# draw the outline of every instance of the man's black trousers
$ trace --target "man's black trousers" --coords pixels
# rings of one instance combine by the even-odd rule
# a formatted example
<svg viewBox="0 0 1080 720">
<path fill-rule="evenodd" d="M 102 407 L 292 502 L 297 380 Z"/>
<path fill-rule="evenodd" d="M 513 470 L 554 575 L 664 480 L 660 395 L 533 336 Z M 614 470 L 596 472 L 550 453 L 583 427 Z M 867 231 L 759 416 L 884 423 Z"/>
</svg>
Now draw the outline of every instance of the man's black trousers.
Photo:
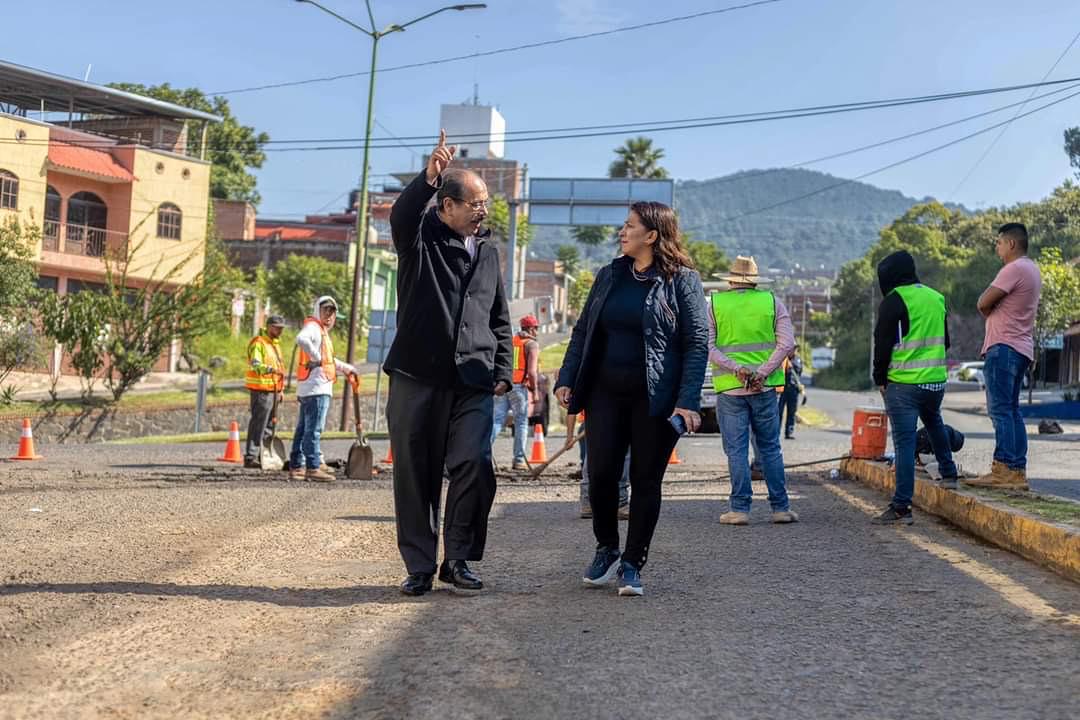
<svg viewBox="0 0 1080 720">
<path fill-rule="evenodd" d="M 434 573 L 436 569 L 439 510 L 444 466 L 449 478 L 444 521 L 444 560 L 482 560 L 486 540 L 488 519 L 496 488 L 490 441 L 493 418 L 492 393 L 463 388 L 444 388 L 426 384 L 399 373 L 392 373 L 387 408 L 387 419 L 394 459 L 394 492 L 398 546 L 408 573 Z"/>
</svg>

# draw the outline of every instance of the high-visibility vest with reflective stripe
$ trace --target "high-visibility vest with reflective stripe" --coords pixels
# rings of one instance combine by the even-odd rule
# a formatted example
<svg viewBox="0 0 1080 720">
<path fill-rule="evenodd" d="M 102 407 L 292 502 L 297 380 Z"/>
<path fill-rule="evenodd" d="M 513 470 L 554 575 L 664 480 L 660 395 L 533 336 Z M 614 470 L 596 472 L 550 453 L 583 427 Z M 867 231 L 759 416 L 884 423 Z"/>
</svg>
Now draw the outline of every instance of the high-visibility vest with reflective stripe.
<svg viewBox="0 0 1080 720">
<path fill-rule="evenodd" d="M 526 370 L 525 351 L 525 347 L 526 339 L 519 334 L 515 334 L 512 339 L 513 341 L 513 353 L 512 380 L 513 384 L 523 384 Z"/>
<path fill-rule="evenodd" d="M 252 390 L 271 392 L 280 391 L 284 388 L 283 379 L 285 368 L 279 349 L 278 343 L 263 335 L 255 336 L 250 342 L 247 349 L 248 365 L 245 375 L 245 387 Z M 261 364 L 269 367 L 275 372 L 268 374 L 262 374 L 256 371 L 255 366 L 256 362 L 255 353 L 259 351 Z"/>
<path fill-rule="evenodd" d="M 326 329 L 319 320 L 313 317 L 307 317 L 304 322 L 305 327 L 308 323 L 315 323 L 319 326 L 321 337 L 321 345 L 320 349 L 321 357 L 320 366 L 327 381 L 333 383 L 336 378 L 336 367 L 334 358 L 332 341 Z M 299 364 L 297 376 L 302 381 L 307 379 L 310 375 L 307 365 L 311 358 L 301 347 L 299 353 Z"/>
<path fill-rule="evenodd" d="M 892 349 L 892 354 L 887 374 L 888 381 L 903 384 L 941 383 L 947 380 L 945 337 L 946 306 L 944 296 L 936 291 L 921 284 L 897 286 L 894 291 L 899 295 L 907 310 L 909 321 L 909 330 Z"/>
<path fill-rule="evenodd" d="M 747 289 L 713 293 L 711 299 L 716 328 L 716 347 L 734 361 L 749 368 L 756 368 L 766 362 L 776 348 L 775 323 L 775 302 L 772 294 L 766 291 Z M 713 386 L 717 393 L 744 387 L 735 373 L 713 374 Z M 765 386 L 778 387 L 784 385 L 784 371 L 779 367 L 766 377 Z"/>
</svg>

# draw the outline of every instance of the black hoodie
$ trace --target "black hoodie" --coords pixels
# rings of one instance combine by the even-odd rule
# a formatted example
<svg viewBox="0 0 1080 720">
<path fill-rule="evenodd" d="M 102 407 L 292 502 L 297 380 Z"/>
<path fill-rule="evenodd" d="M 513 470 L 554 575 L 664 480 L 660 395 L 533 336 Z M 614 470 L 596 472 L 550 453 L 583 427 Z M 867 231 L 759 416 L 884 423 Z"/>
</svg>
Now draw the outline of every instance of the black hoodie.
<svg viewBox="0 0 1080 720">
<path fill-rule="evenodd" d="M 878 386 L 887 385 L 887 374 L 893 348 L 910 329 L 910 322 L 905 304 L 899 294 L 891 292 L 897 287 L 919 283 L 913 257 L 906 251 L 902 250 L 893 253 L 882 260 L 877 267 L 879 286 L 884 297 L 879 306 L 877 320 L 874 332 L 873 382 Z M 945 344 L 947 350 L 950 343 L 946 315 Z"/>
</svg>

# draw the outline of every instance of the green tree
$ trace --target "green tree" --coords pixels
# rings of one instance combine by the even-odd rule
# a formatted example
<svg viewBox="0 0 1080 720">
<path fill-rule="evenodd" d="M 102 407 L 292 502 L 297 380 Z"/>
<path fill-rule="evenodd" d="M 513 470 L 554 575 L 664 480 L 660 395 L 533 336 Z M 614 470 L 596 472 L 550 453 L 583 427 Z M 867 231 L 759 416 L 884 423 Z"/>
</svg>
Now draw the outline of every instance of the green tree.
<svg viewBox="0 0 1080 720">
<path fill-rule="evenodd" d="M 271 302 L 283 316 L 299 325 L 304 318 L 311 315 L 313 300 L 322 295 L 332 295 L 338 303 L 340 313 L 347 315 L 352 286 L 347 267 L 344 263 L 333 262 L 320 257 L 293 254 L 277 264 L 270 273 L 266 283 Z"/>
<path fill-rule="evenodd" d="M 153 86 L 131 83 L 113 83 L 110 87 L 217 115 L 222 118 L 221 123 L 210 123 L 207 138 L 207 158 L 212 163 L 210 185 L 210 197 L 233 200 L 246 200 L 257 205 L 261 199 L 256 187 L 256 176 L 249 170 L 261 168 L 266 158 L 263 148 L 270 139 L 268 133 L 256 131 L 252 126 L 242 125 L 232 113 L 228 100 L 219 96 L 208 98 L 202 91 L 195 88 L 180 89 L 171 87 L 168 83 Z M 196 157 L 200 149 L 201 135 L 194 127 L 189 127 L 187 151 Z"/>
<path fill-rule="evenodd" d="M 1067 128 L 1064 132 L 1064 149 L 1070 161 L 1071 166 L 1077 170 L 1077 177 L 1080 177 L 1080 127 Z"/>
<path fill-rule="evenodd" d="M 501 242 L 506 242 L 509 230 L 509 205 L 505 198 L 496 195 L 491 201 L 486 222 L 487 227 L 491 229 L 494 236 Z M 529 223 L 526 216 L 519 214 L 517 221 L 517 245 L 527 245 L 531 240 L 534 234 L 534 230 Z"/>
<path fill-rule="evenodd" d="M 15 369 L 31 367 L 41 360 L 41 340 L 31 320 L 31 305 L 36 293 L 37 270 L 33 260 L 33 248 L 37 246 L 41 231 L 35 227 L 21 225 L 16 218 L 11 218 L 0 225 L 0 267 L 4 268 L 0 275 L 0 403 L 7 404 L 15 397 L 16 388 L 2 385 Z"/>
<path fill-rule="evenodd" d="M 104 350 L 108 333 L 107 312 L 101 293 L 85 289 L 78 292 L 61 295 L 50 293 L 44 295 L 39 307 L 39 318 L 45 335 L 59 346 L 79 376 L 82 398 L 89 398 L 93 393 L 95 380 L 105 365 Z M 53 400 L 57 400 L 54 387 L 49 390 Z"/>
<path fill-rule="evenodd" d="M 1075 266 L 1063 261 L 1060 250 L 1054 246 L 1043 249 L 1037 261 L 1042 280 L 1042 289 L 1033 333 L 1036 360 L 1040 354 L 1049 339 L 1063 332 L 1080 316 L 1080 273 Z M 1034 384 L 1032 381 L 1029 385 L 1029 404 Z M 1035 369 L 1032 367 L 1032 380 L 1035 376 Z"/>
<path fill-rule="evenodd" d="M 608 226 L 574 226 L 571 231 L 572 235 L 577 242 L 587 246 L 599 246 L 614 241 L 616 234 L 615 228 Z"/>
<path fill-rule="evenodd" d="M 837 349 L 834 365 L 815 374 L 815 385 L 832 388 L 849 389 L 865 389 L 871 386 L 869 366 L 872 310 L 880 299 L 876 286 L 876 277 L 868 258 L 864 257 L 845 264 L 841 269 L 833 289 L 830 323 L 834 345 Z"/>
<path fill-rule="evenodd" d="M 580 251 L 576 246 L 563 244 L 558 246 L 556 250 L 556 260 L 562 263 L 565 271 L 571 275 L 576 275 L 581 263 Z"/>
<path fill-rule="evenodd" d="M 582 270 L 576 277 L 576 282 L 571 284 L 568 295 L 568 303 L 570 307 L 576 314 L 580 314 L 586 300 L 595 280 L 593 273 L 587 270 Z"/>
<path fill-rule="evenodd" d="M 710 241 L 701 241 L 691 240 L 684 236 L 685 243 L 687 251 L 700 275 L 703 282 L 714 280 L 716 275 L 730 269 L 730 261 L 722 249 Z"/>
<path fill-rule="evenodd" d="M 610 164 L 608 173 L 610 178 L 636 178 L 659 179 L 668 177 L 668 171 L 659 165 L 660 160 L 664 157 L 664 151 L 659 148 L 654 148 L 652 138 L 640 136 L 625 141 L 624 145 L 614 149 L 617 159 Z"/>
</svg>

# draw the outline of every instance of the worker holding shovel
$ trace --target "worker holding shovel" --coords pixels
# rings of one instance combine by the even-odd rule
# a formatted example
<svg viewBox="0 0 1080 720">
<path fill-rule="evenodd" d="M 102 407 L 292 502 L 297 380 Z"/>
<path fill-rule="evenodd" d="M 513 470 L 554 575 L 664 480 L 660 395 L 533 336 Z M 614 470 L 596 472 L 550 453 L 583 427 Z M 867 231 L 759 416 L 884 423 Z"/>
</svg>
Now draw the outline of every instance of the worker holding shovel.
<svg viewBox="0 0 1080 720">
<path fill-rule="evenodd" d="M 245 373 L 245 385 L 250 395 L 250 419 L 248 427 L 244 458 L 244 468 L 261 468 L 260 456 L 263 444 L 269 440 L 275 415 L 274 411 L 284 387 L 284 365 L 280 349 L 280 337 L 286 324 L 280 315 L 270 315 L 262 332 L 251 339 L 247 347 L 247 369 Z"/>
</svg>

